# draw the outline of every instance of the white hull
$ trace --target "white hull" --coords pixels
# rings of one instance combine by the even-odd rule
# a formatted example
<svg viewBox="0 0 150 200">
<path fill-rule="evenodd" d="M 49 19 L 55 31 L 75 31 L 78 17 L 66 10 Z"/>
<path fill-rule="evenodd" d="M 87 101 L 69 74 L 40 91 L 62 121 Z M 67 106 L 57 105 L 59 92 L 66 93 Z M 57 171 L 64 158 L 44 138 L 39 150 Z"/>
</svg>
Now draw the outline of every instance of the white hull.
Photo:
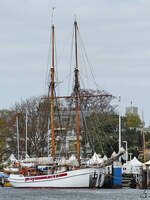
<svg viewBox="0 0 150 200">
<path fill-rule="evenodd" d="M 13 187 L 20 188 L 66 188 L 95 188 L 102 187 L 104 182 L 104 168 L 94 169 L 96 168 L 87 168 L 85 169 L 81 169 L 69 171 L 61 173 L 47 175 L 35 176 L 28 176 L 24 177 L 23 175 L 17 175 L 11 174 L 8 179 Z"/>
</svg>

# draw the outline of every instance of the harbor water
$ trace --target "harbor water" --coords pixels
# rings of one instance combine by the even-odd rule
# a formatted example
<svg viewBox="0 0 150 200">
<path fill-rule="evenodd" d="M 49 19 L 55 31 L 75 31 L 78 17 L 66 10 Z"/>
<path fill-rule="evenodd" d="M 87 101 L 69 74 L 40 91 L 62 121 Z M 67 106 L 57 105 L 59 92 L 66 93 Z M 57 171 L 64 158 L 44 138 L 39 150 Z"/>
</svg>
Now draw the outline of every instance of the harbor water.
<svg viewBox="0 0 150 200">
<path fill-rule="evenodd" d="M 77 190 L 79 189 L 73 190 L 67 190 L 41 189 L 21 189 L 9 188 L 3 187 L 5 188 L 0 187 L 0 200 L 61 200 L 111 200 L 133 200 L 150 199 L 150 191 L 145 191 L 137 189 L 103 189 L 87 190 L 89 189 L 83 190 L 84 189 Z"/>
</svg>

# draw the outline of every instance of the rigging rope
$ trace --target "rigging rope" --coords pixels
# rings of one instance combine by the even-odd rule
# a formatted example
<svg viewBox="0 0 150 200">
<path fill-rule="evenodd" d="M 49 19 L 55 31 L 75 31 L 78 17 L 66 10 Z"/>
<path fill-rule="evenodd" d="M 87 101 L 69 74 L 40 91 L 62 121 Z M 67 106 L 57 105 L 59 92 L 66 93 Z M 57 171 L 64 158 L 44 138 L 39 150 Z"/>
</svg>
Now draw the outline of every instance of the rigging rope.
<svg viewBox="0 0 150 200">
<path fill-rule="evenodd" d="M 95 85 L 97 88 L 97 89 L 100 88 L 96 81 L 93 68 L 89 60 L 85 49 L 84 42 L 83 41 L 80 33 L 78 29 L 79 38 L 83 47 L 83 48 L 85 55 L 86 60 L 87 58 L 87 63 L 89 66 L 90 72 L 91 70 L 91 74 L 93 78 Z"/>
</svg>

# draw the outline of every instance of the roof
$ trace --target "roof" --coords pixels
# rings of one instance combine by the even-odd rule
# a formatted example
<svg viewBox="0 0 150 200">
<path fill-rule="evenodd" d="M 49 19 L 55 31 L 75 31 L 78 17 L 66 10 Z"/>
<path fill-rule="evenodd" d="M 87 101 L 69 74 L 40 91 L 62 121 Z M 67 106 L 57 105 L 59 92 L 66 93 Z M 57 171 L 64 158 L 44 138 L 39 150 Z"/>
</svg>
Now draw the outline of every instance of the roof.
<svg viewBox="0 0 150 200">
<path fill-rule="evenodd" d="M 123 165 L 126 166 L 139 167 L 143 166 L 143 163 L 139 161 L 135 156 L 131 161 L 129 161 Z"/>
</svg>

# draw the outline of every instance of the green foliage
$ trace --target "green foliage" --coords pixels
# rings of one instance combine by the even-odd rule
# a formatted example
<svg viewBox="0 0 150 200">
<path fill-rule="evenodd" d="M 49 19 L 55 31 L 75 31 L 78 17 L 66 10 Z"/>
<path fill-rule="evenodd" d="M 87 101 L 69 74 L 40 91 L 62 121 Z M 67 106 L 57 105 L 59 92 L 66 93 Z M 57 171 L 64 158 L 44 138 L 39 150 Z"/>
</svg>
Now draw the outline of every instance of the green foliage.
<svg viewBox="0 0 150 200">
<path fill-rule="evenodd" d="M 6 138 L 5 137 L 6 132 L 5 130 L 7 129 L 5 129 L 8 118 L 8 111 L 4 110 L 1 110 L 0 113 L 0 163 L 2 160 L 2 158 L 6 151 L 6 141 L 5 143 Z"/>
<path fill-rule="evenodd" d="M 6 147 L 5 141 L 4 138 L 0 137 L 0 160 L 2 160 L 2 155 L 4 154 Z"/>
<path fill-rule="evenodd" d="M 138 157 L 139 153 L 139 150 L 137 146 L 131 146 L 128 148 L 128 152 L 133 153 L 133 156 Z"/>
<path fill-rule="evenodd" d="M 128 143 L 128 147 L 135 147 L 139 149 L 142 145 L 142 138 L 141 131 L 137 130 L 139 129 L 133 128 L 131 129 L 130 127 L 130 129 L 126 127 L 125 128 L 123 132 L 122 130 L 122 139 L 123 141 L 127 141 Z"/>
<path fill-rule="evenodd" d="M 129 153 L 133 153 L 133 157 L 134 156 L 138 157 L 139 153 L 139 152 L 142 148 L 143 144 L 142 143 L 142 134 L 140 129 L 141 125 L 141 121 L 138 115 L 128 114 L 123 118 L 123 120 L 122 125 L 123 123 L 122 132 L 122 141 L 127 141 L 128 145 L 128 151 Z M 124 147 L 125 149 L 125 144 Z"/>
<path fill-rule="evenodd" d="M 150 139 L 149 137 L 147 144 L 147 148 L 150 148 Z"/>
<path fill-rule="evenodd" d="M 126 124 L 127 128 L 136 128 L 140 127 L 141 123 L 141 121 L 138 115 L 130 114 L 126 114 Z"/>
<path fill-rule="evenodd" d="M 101 114 L 93 113 L 92 115 L 86 118 L 88 129 L 89 138 L 93 147 L 93 153 L 94 151 L 103 155 L 105 154 L 109 156 L 111 155 L 114 150 L 117 151 L 118 151 L 118 132 L 117 134 L 118 126 L 118 117 L 117 115 L 113 115 L 106 113 Z"/>
<path fill-rule="evenodd" d="M 93 146 L 93 151 L 96 151 L 97 153 L 104 154 L 110 156 L 114 150 L 115 151 L 118 152 L 118 136 L 119 132 L 118 127 L 118 115 L 114 114 L 112 114 L 108 112 L 108 113 L 99 114 L 95 113 L 86 118 L 88 126 L 89 137 Z M 128 146 L 129 152 L 133 153 L 133 155 L 138 156 L 138 153 L 142 145 L 142 138 L 141 131 L 137 128 L 140 127 L 141 122 L 139 116 L 132 115 L 128 115 L 126 116 L 121 118 L 122 130 L 122 141 L 126 141 L 128 142 Z M 96 122 L 95 120 L 96 117 Z"/>
</svg>

